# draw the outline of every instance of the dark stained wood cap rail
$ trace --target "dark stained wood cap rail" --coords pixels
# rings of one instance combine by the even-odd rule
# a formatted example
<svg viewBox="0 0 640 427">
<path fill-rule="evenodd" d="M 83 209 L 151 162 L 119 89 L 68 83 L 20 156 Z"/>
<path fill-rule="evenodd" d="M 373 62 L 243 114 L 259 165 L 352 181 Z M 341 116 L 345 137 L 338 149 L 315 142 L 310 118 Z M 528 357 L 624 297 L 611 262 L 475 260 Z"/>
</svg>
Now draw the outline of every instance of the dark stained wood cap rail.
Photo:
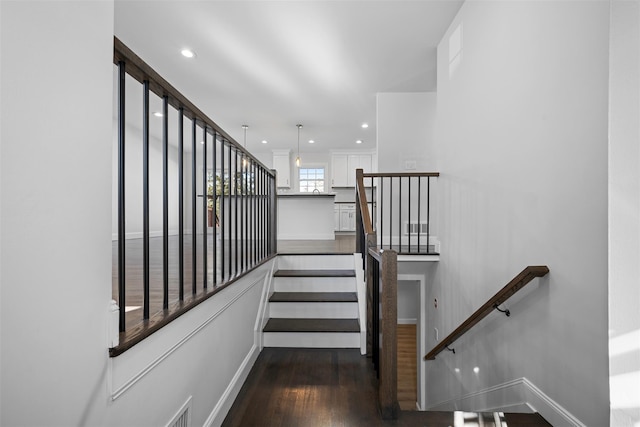
<svg viewBox="0 0 640 427">
<path fill-rule="evenodd" d="M 453 342 L 469 330 L 495 309 L 495 305 L 500 305 L 536 277 L 544 277 L 549 271 L 548 266 L 528 266 L 475 312 L 457 328 L 437 345 L 426 355 L 424 356 L 424 360 L 434 360 L 436 355 L 452 344 Z"/>
</svg>

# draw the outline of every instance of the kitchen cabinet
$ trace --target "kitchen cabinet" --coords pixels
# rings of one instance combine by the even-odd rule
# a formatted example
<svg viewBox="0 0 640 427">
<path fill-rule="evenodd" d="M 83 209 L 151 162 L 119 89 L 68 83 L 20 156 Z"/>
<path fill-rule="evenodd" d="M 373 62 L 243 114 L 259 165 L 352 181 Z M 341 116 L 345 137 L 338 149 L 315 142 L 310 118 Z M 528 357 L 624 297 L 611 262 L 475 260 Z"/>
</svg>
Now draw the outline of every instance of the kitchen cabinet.
<svg viewBox="0 0 640 427">
<path fill-rule="evenodd" d="M 348 154 L 333 154 L 331 163 L 332 179 L 331 183 L 332 187 L 348 187 Z"/>
<path fill-rule="evenodd" d="M 340 231 L 340 212 L 339 205 L 335 204 L 337 205 L 334 205 L 334 230 L 336 231 Z"/>
<path fill-rule="evenodd" d="M 277 177 L 276 184 L 278 188 L 290 188 L 291 186 L 290 156 L 290 150 L 273 150 L 273 167 L 277 172 Z"/>
<path fill-rule="evenodd" d="M 339 214 L 338 220 L 339 224 L 337 226 L 336 231 L 355 231 L 356 227 L 356 219 L 355 204 L 337 204 L 334 210 L 334 221 L 335 219 L 336 208 Z"/>
<path fill-rule="evenodd" d="M 331 174 L 332 178 L 331 183 L 332 187 L 355 187 L 356 183 L 355 173 L 356 169 L 363 169 L 363 173 L 368 173 L 373 172 L 374 158 L 375 154 L 365 153 L 333 153 L 331 157 Z"/>
</svg>

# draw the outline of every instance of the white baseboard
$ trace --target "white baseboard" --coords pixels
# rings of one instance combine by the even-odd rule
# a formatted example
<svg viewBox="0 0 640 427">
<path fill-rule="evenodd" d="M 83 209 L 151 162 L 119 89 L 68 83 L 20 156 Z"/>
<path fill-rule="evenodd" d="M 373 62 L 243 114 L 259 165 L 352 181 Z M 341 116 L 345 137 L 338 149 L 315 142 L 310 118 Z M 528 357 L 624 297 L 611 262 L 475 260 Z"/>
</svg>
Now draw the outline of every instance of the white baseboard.
<svg viewBox="0 0 640 427">
<path fill-rule="evenodd" d="M 418 322 L 417 319 L 413 318 L 398 318 L 397 323 L 398 324 L 413 324 L 417 325 Z"/>
<path fill-rule="evenodd" d="M 140 239 L 144 238 L 142 232 L 129 232 L 125 234 L 125 240 Z M 164 236 L 162 230 L 157 230 L 155 231 L 150 231 L 149 235 L 151 238 Z M 178 229 L 170 229 L 168 235 L 171 236 L 178 235 Z M 112 233 L 112 241 L 118 241 L 118 233 Z M 184 235 L 191 235 L 193 230 L 189 229 L 190 230 L 184 230 Z M 208 227 L 208 233 L 211 234 L 212 232 L 212 228 Z"/>
<path fill-rule="evenodd" d="M 434 410 L 449 411 L 460 410 L 476 412 L 537 412 L 552 425 L 562 425 L 578 427 L 585 427 L 585 424 L 552 399 L 526 378 L 522 377 L 514 380 L 473 392 L 451 399 L 429 406 L 426 410 Z M 509 397 L 510 401 L 505 401 L 505 396 Z"/>
<path fill-rule="evenodd" d="M 238 369 L 214 408 L 203 425 L 209 427 L 216 427 L 221 426 L 223 422 L 234 402 L 260 353 L 259 347 L 254 344 Z"/>
</svg>

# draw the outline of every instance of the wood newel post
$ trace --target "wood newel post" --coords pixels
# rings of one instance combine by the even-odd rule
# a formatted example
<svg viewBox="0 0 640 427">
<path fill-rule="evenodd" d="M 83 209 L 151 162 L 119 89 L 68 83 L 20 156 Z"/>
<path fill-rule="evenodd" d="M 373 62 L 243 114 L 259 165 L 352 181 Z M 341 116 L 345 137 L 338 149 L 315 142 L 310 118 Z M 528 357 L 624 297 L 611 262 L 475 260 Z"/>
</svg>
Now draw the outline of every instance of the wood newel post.
<svg viewBox="0 0 640 427">
<path fill-rule="evenodd" d="M 397 397 L 397 252 L 386 250 L 381 252 L 381 315 L 380 324 L 381 336 L 379 390 L 381 413 L 383 419 L 397 419 L 399 408 Z"/>
<path fill-rule="evenodd" d="M 374 263 L 372 257 L 369 253 L 369 248 L 376 247 L 377 243 L 376 233 L 366 234 L 366 247 L 363 252 L 363 257 L 365 260 L 366 299 L 367 302 L 366 307 L 366 317 L 367 315 L 366 324 L 366 353 L 368 357 L 372 357 L 373 327 L 373 290 L 374 288 L 373 283 L 374 279 L 373 266 L 377 265 Z"/>
</svg>

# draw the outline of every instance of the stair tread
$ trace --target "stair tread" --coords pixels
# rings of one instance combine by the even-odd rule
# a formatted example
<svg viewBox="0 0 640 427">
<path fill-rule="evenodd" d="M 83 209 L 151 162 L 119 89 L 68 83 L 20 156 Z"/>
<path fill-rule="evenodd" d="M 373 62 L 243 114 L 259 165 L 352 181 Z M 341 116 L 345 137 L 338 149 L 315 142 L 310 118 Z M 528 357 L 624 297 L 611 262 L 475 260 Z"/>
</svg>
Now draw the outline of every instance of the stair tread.
<svg viewBox="0 0 640 427">
<path fill-rule="evenodd" d="M 274 292 L 268 301 L 273 302 L 357 302 L 357 294 L 354 292 Z"/>
<path fill-rule="evenodd" d="M 353 319 L 301 318 L 270 318 L 264 328 L 263 332 L 360 332 L 359 324 L 357 319 Z"/>
<path fill-rule="evenodd" d="M 274 277 L 355 277 L 355 271 L 352 269 L 318 269 L 296 270 L 288 270 L 278 270 L 274 273 Z"/>
</svg>

